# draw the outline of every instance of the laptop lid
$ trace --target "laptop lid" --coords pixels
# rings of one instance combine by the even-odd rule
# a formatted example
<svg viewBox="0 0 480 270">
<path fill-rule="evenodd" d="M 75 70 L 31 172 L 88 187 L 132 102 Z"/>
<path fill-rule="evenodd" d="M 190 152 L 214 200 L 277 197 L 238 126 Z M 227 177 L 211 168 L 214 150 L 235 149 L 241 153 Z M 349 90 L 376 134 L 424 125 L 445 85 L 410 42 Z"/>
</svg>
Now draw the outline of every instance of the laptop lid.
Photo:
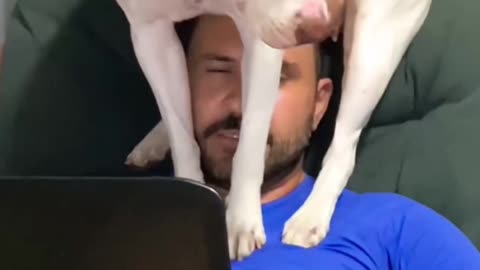
<svg viewBox="0 0 480 270">
<path fill-rule="evenodd" d="M 31 270 L 97 269 L 102 270 L 184 270 L 225 270 L 230 269 L 226 231 L 224 206 L 220 197 L 213 189 L 190 181 L 171 178 L 71 178 L 58 177 L 54 178 L 0 178 L 0 269 Z"/>
</svg>

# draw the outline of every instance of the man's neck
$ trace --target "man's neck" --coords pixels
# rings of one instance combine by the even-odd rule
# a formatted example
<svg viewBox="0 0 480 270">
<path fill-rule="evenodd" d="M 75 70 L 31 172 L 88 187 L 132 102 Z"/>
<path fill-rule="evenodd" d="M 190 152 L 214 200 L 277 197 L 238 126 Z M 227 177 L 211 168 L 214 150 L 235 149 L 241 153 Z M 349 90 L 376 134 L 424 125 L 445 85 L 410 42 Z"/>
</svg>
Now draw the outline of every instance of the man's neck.
<svg viewBox="0 0 480 270">
<path fill-rule="evenodd" d="M 262 192 L 262 196 L 261 200 L 262 204 L 268 203 L 282 198 L 286 196 L 296 189 L 304 180 L 305 176 L 302 165 L 304 161 L 301 159 L 297 164 L 293 166 L 288 169 L 282 170 L 271 176 L 267 179 L 265 179 L 261 192 Z M 223 199 L 228 195 L 228 190 L 212 183 L 207 180 L 207 185 L 215 189 Z"/>
<path fill-rule="evenodd" d="M 281 180 L 277 182 L 278 184 L 266 190 L 263 190 L 262 194 L 262 198 L 261 200 L 262 204 L 268 203 L 282 198 L 286 196 L 296 189 L 303 181 L 305 177 L 305 174 L 302 168 L 302 162 L 300 162 L 290 173 L 284 176 Z"/>
</svg>

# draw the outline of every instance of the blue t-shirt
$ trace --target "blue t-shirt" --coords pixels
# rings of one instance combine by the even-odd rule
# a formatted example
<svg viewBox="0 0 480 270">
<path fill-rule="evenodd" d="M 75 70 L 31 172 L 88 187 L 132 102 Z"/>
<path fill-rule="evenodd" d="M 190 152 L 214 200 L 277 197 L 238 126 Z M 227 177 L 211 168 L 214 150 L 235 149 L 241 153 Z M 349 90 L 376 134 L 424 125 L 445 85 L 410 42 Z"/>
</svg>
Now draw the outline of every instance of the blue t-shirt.
<svg viewBox="0 0 480 270">
<path fill-rule="evenodd" d="M 329 233 L 322 243 L 314 248 L 306 249 L 282 244 L 281 239 L 284 224 L 304 202 L 311 191 L 314 183 L 313 178 L 308 177 L 297 189 L 284 198 L 263 206 L 263 214 L 267 240 L 267 245 L 242 261 L 232 263 L 232 270 L 338 270 L 342 269 L 417 270 L 480 270 L 480 253 L 459 229 L 431 209 L 399 195 L 382 193 L 358 194 L 345 190 L 339 199 L 331 224 Z"/>
</svg>

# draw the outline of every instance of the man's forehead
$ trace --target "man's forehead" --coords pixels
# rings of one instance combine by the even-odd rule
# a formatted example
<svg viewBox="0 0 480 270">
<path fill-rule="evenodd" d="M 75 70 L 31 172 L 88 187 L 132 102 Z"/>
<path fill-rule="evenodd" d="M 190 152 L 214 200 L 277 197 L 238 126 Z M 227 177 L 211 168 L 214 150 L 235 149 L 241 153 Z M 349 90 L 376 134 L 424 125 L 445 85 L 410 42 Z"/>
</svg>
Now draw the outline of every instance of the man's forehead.
<svg viewBox="0 0 480 270">
<path fill-rule="evenodd" d="M 243 47 L 241 39 L 237 29 L 232 20 L 228 16 L 208 15 L 204 15 L 199 17 L 198 21 L 193 34 L 191 50 L 192 49 L 197 52 L 205 53 L 205 51 L 209 51 L 210 53 L 217 52 L 224 50 L 232 50 L 241 51 Z"/>
<path fill-rule="evenodd" d="M 222 30 L 228 32 L 230 32 L 234 28 L 236 32 L 236 27 L 234 22 L 229 16 L 223 15 L 205 14 L 200 16 L 199 15 L 197 22 L 197 30 Z"/>
<path fill-rule="evenodd" d="M 198 60 L 202 60 L 214 59 L 218 60 L 222 57 L 229 58 L 224 61 L 237 61 L 241 59 L 243 51 L 243 47 L 240 35 L 233 20 L 227 16 L 221 15 L 201 15 L 198 19 L 192 38 L 189 51 L 189 54 Z M 285 50 L 284 65 L 289 62 L 293 63 L 299 60 L 299 54 L 303 54 L 307 51 L 312 56 L 310 57 L 315 58 L 314 49 L 314 45 L 310 44 L 308 45 L 303 45 Z"/>
</svg>

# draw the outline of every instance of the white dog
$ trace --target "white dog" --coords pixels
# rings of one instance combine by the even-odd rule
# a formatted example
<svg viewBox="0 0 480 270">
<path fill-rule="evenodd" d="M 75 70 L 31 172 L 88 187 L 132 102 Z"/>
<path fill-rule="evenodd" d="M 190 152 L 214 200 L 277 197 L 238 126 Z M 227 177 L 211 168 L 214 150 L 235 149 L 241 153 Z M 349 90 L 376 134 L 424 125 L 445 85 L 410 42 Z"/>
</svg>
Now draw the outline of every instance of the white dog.
<svg viewBox="0 0 480 270">
<path fill-rule="evenodd" d="M 227 225 L 231 259 L 241 259 L 263 245 L 266 240 L 262 221 L 260 196 L 265 156 L 256 153 L 265 153 L 267 149 L 267 136 L 279 85 L 280 71 L 283 54 L 282 49 L 309 42 L 320 41 L 330 37 L 335 39 L 339 31 L 343 30 L 345 71 L 342 84 L 343 92 L 332 143 L 323 161 L 323 166 L 311 195 L 300 209 L 285 224 L 283 242 L 304 247 L 316 246 L 326 235 L 338 197 L 344 188 L 354 168 L 357 143 L 362 132 L 405 51 L 425 20 L 432 0 L 191 0 L 118 0 L 130 23 L 135 52 L 141 67 L 154 93 L 163 119 L 134 150 L 127 159 L 127 163 L 143 166 L 149 161 L 163 159 L 165 153 L 171 145 L 175 176 L 204 181 L 200 167 L 199 150 L 193 135 L 188 80 L 184 54 L 172 23 L 207 13 L 227 15 L 233 19 L 239 30 L 245 51 L 242 66 L 242 78 L 243 112 L 239 144 L 233 160 L 233 167 L 227 211 Z M 267 68 L 273 72 L 264 73 Z"/>
</svg>

